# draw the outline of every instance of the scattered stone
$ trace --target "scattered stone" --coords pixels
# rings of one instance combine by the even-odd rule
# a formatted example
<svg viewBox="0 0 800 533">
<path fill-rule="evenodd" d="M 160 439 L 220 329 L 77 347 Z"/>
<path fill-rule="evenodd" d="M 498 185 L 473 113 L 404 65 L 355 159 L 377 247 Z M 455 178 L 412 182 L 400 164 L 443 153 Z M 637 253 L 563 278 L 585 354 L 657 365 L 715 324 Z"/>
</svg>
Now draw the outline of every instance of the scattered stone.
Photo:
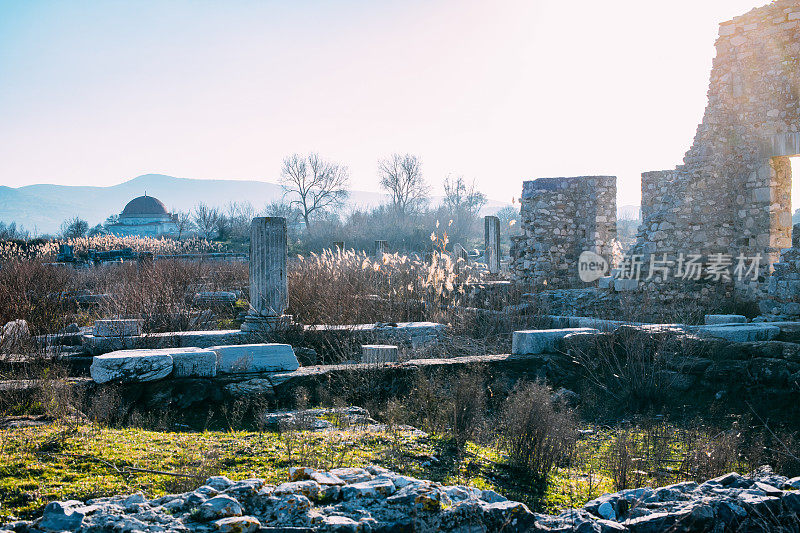
<svg viewBox="0 0 800 533">
<path fill-rule="evenodd" d="M 94 321 L 93 334 L 96 337 L 118 337 L 137 336 L 142 334 L 142 321 L 138 319 L 104 319 Z"/>
<path fill-rule="evenodd" d="M 512 338 L 512 354 L 519 355 L 523 355 L 547 353 L 555 353 L 561 350 L 561 340 L 568 335 L 578 333 L 599 333 L 598 329 L 586 328 L 565 328 L 563 329 L 531 330 L 515 331 Z"/>
<path fill-rule="evenodd" d="M 257 531 L 261 528 L 261 524 L 258 519 L 251 516 L 243 516 L 239 517 L 228 517 L 214 521 L 213 523 L 217 531 L 221 533 L 253 533 Z"/>
<path fill-rule="evenodd" d="M 231 383 L 225 386 L 224 389 L 229 395 L 235 398 L 245 397 L 250 398 L 257 396 L 274 396 L 274 389 L 269 379 L 263 378 L 255 378 L 246 381 Z"/>
<path fill-rule="evenodd" d="M 198 511 L 198 518 L 203 521 L 209 521 L 227 517 L 241 516 L 243 512 L 241 504 L 235 499 L 227 495 L 218 495 L 204 502 L 200 507 Z"/>
<path fill-rule="evenodd" d="M 744 315 L 726 314 L 710 314 L 704 316 L 704 321 L 706 325 L 734 324 L 735 323 L 747 323 L 747 319 Z"/>
<path fill-rule="evenodd" d="M 234 482 L 223 476 L 208 478 L 207 484 L 189 493 L 169 495 L 148 501 L 141 493 L 91 500 L 85 504 L 79 501 L 50 502 L 39 520 L 2 525 L 0 529 L 23 533 L 74 531 L 216 531 L 228 533 L 266 531 L 501 531 L 524 532 L 528 531 L 643 532 L 680 531 L 773 531 L 779 523 L 794 531 L 800 523 L 800 492 L 779 489 L 796 482 L 762 467 L 748 476 L 731 473 L 701 483 L 685 482 L 656 489 L 637 488 L 604 495 L 577 509 L 568 509 L 555 516 L 534 514 L 522 503 L 508 500 L 496 492 L 464 486 L 446 486 L 397 474 L 375 464 L 362 468 L 340 468 L 325 472 L 303 467 L 292 468 L 289 473 L 291 481 L 274 488 L 257 478 Z M 334 480 L 337 484 L 321 484 L 316 480 Z"/>
<path fill-rule="evenodd" d="M 186 377 L 215 377 L 217 372 L 216 363 L 216 353 L 212 351 L 199 348 L 179 348 L 170 351 L 173 361 L 173 377 L 179 378 Z"/>
<path fill-rule="evenodd" d="M 698 335 L 708 337 L 714 337 L 728 340 L 734 342 L 744 342 L 774 340 L 779 335 L 781 331 L 779 327 L 766 324 L 748 324 L 738 325 L 732 324 L 730 325 L 725 325 L 703 326 L 696 329 Z"/>
<path fill-rule="evenodd" d="M 10 353 L 16 350 L 23 349 L 30 342 L 31 338 L 30 330 L 26 321 L 22 319 L 17 319 L 6 323 L 0 330 L 0 352 Z"/>
<path fill-rule="evenodd" d="M 70 500 L 62 502 L 56 501 L 48 503 L 44 509 L 42 518 L 38 525 L 38 527 L 47 531 L 75 531 L 79 529 L 86 514 L 80 510 L 83 508 L 83 503 L 75 500 Z"/>
<path fill-rule="evenodd" d="M 167 377 L 173 371 L 173 359 L 169 348 L 160 350 L 120 350 L 95 357 L 90 367 L 90 373 L 93 380 L 98 383 L 105 383 L 113 381 L 126 382 L 142 382 L 153 381 Z"/>
<path fill-rule="evenodd" d="M 399 361 L 399 356 L 398 347 L 393 345 L 362 345 L 362 358 L 360 362 L 370 364 L 379 364 Z"/>
<path fill-rule="evenodd" d="M 267 343 L 269 344 L 252 344 L 221 346 L 214 346 L 208 349 L 217 354 L 217 372 L 223 374 L 232 374 L 285 371 L 294 371 L 300 367 L 291 345 L 286 344 Z"/>
</svg>

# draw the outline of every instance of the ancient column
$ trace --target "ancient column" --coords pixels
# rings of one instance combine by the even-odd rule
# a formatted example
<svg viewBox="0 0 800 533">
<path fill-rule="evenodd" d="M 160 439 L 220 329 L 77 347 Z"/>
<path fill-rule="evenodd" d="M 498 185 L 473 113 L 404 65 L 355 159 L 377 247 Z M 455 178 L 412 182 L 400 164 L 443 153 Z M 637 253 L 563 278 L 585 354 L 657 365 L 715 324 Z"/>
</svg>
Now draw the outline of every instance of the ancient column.
<svg viewBox="0 0 800 533">
<path fill-rule="evenodd" d="M 490 273 L 495 274 L 500 272 L 500 222 L 498 217 L 494 216 L 485 216 L 485 258 Z"/>
<path fill-rule="evenodd" d="M 242 327 L 242 331 L 260 331 L 272 329 L 285 322 L 291 322 L 291 317 L 283 314 L 288 305 L 287 254 L 287 230 L 286 219 L 281 217 L 256 217 L 251 222 L 249 278 L 250 309 Z"/>
</svg>

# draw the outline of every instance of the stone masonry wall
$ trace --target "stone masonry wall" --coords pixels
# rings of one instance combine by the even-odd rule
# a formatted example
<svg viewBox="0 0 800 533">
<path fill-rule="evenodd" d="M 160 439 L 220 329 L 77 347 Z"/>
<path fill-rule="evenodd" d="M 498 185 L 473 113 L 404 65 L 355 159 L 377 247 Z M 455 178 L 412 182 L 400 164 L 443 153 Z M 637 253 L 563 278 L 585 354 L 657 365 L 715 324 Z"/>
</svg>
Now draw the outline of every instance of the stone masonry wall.
<svg viewBox="0 0 800 533">
<path fill-rule="evenodd" d="M 780 250 L 790 245 L 791 221 L 790 205 L 791 173 L 788 156 L 800 154 L 800 68 L 800 0 L 778 0 L 721 24 L 709 85 L 708 102 L 702 122 L 698 127 L 693 144 L 684 157 L 684 164 L 671 171 L 649 172 L 642 175 L 642 224 L 635 252 L 643 254 L 643 264 L 647 265 L 651 254 L 675 260 L 679 253 L 714 254 L 763 256 L 762 265 L 769 265 L 779 259 Z M 755 295 L 764 290 L 764 277 L 759 280 L 734 280 L 737 291 Z"/>
<path fill-rule="evenodd" d="M 512 244 L 512 273 L 517 281 L 536 287 L 560 288 L 584 285 L 578 278 L 577 259 L 583 250 L 593 251 L 610 261 L 616 233 L 616 178 L 612 176 L 585 176 L 581 177 L 544 178 L 524 182 L 522 195 L 520 200 L 523 235 L 515 237 Z"/>
</svg>

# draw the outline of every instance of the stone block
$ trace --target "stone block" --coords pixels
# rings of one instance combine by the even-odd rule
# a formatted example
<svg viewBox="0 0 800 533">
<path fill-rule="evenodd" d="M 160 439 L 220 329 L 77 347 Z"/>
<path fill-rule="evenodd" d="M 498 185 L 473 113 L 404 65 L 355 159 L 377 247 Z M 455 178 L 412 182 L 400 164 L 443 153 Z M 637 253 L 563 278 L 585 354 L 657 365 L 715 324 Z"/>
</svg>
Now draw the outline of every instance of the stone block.
<svg viewBox="0 0 800 533">
<path fill-rule="evenodd" d="M 104 319 L 94 321 L 93 335 L 97 337 L 114 337 L 137 336 L 142 334 L 142 321 L 137 319 Z"/>
<path fill-rule="evenodd" d="M 639 284 L 638 280 L 634 279 L 628 279 L 616 278 L 613 282 L 613 287 L 616 292 L 620 292 L 633 291 L 637 289 Z"/>
<path fill-rule="evenodd" d="M 221 306 L 234 305 L 237 300 L 236 293 L 229 291 L 203 291 L 194 295 L 193 304 L 197 306 Z"/>
<path fill-rule="evenodd" d="M 588 328 L 563 328 L 565 329 L 533 330 L 514 331 L 512 339 L 512 354 L 519 355 L 550 353 L 559 351 L 561 347 L 561 340 L 568 335 L 576 333 L 599 333 L 598 329 Z"/>
<path fill-rule="evenodd" d="M 173 377 L 179 378 L 184 377 L 215 377 L 217 372 L 216 361 L 216 353 L 210 350 L 198 348 L 177 348 L 170 351 L 173 359 Z"/>
<path fill-rule="evenodd" d="M 733 342 L 745 342 L 773 340 L 779 335 L 781 331 L 779 327 L 761 323 L 763 324 L 744 324 L 712 325 L 699 327 L 696 331 L 700 336 L 720 338 Z"/>
<path fill-rule="evenodd" d="M 299 368 L 298 361 L 291 346 L 287 344 L 269 343 L 265 344 L 252 344 L 225 346 L 213 346 L 208 349 L 216 353 L 217 359 L 217 372 L 223 374 L 231 374 L 286 371 L 292 371 Z"/>
<path fill-rule="evenodd" d="M 167 377 L 173 370 L 173 358 L 169 349 L 144 350 L 120 350 L 95 357 L 90 367 L 90 375 L 94 381 L 101 384 L 112 381 L 127 382 L 142 382 L 153 381 Z"/>
<path fill-rule="evenodd" d="M 398 347 L 393 345 L 362 345 L 362 363 L 377 364 L 399 361 L 399 356 Z"/>
<path fill-rule="evenodd" d="M 747 323 L 747 319 L 744 315 L 722 314 L 708 314 L 710 315 L 705 315 L 704 322 L 707 325 L 730 324 Z"/>
</svg>

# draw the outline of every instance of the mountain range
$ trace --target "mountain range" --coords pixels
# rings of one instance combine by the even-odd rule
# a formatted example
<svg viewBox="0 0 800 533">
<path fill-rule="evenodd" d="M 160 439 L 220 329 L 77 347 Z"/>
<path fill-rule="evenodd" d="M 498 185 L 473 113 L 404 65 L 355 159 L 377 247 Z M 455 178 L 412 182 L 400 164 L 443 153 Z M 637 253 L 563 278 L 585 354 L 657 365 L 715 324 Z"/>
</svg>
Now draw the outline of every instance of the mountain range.
<svg viewBox="0 0 800 533">
<path fill-rule="evenodd" d="M 231 202 L 249 202 L 259 211 L 268 203 L 282 198 L 283 190 L 278 184 L 260 181 L 231 180 L 217 179 L 213 180 L 180 178 L 158 174 L 145 174 L 113 186 L 74 186 L 43 184 L 30 185 L 16 188 L 0 185 L 0 222 L 15 222 L 35 235 L 56 233 L 63 221 L 76 215 L 94 225 L 103 222 L 108 216 L 120 213 L 129 200 L 147 193 L 161 200 L 170 212 L 191 210 L 201 202 L 221 208 Z M 386 202 L 389 198 L 382 193 L 351 190 L 347 208 L 376 206 Z M 483 210 L 483 214 L 492 214 L 509 203 L 489 200 Z M 442 198 L 433 198 L 435 204 Z"/>
</svg>

